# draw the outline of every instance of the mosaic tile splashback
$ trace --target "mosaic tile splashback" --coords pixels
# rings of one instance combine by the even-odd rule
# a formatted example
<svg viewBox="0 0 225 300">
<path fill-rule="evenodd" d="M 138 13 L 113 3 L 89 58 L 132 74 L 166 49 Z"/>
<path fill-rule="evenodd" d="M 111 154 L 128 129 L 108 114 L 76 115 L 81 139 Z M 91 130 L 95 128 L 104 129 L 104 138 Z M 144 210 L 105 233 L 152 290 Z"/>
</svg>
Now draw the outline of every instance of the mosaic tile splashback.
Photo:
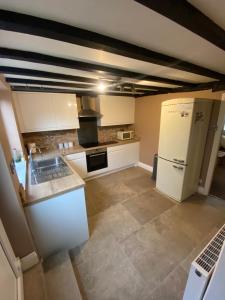
<svg viewBox="0 0 225 300">
<path fill-rule="evenodd" d="M 57 149 L 59 143 L 71 142 L 71 141 L 75 144 L 73 145 L 78 145 L 79 143 L 78 139 L 77 130 L 73 129 L 74 130 L 68 130 L 50 131 L 42 132 L 24 133 L 23 136 L 24 143 L 25 147 L 28 143 L 35 143 L 40 147 L 47 147 L 50 149 Z M 117 135 L 117 131 L 122 130 L 135 130 L 134 125 L 122 125 L 120 126 L 116 126 L 98 127 L 98 138 L 99 142 L 105 142 L 113 140 L 115 140 Z"/>
</svg>

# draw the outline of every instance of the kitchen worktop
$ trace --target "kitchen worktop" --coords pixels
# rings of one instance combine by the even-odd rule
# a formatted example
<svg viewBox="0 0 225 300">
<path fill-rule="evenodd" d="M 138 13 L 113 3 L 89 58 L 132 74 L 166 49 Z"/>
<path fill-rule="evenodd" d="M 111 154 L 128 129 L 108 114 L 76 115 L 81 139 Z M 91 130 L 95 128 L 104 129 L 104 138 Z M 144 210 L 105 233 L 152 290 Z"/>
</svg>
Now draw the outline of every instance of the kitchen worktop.
<svg viewBox="0 0 225 300">
<path fill-rule="evenodd" d="M 30 164 L 28 164 L 27 180 L 26 191 L 26 196 L 23 204 L 24 206 L 28 206 L 48 199 L 61 194 L 77 189 L 82 187 L 86 184 L 85 183 L 81 177 L 72 169 L 68 163 L 64 160 L 65 162 L 72 172 L 72 174 L 64 177 L 59 178 L 49 181 L 34 185 L 31 185 L 31 173 Z M 45 159 L 50 155 L 50 154 L 45 155 L 41 157 Z M 53 153 L 51 153 L 51 156 L 53 156 Z"/>
<path fill-rule="evenodd" d="M 76 145 L 73 147 L 67 149 L 59 150 L 60 149 L 52 150 L 46 150 L 41 154 L 38 153 L 34 155 L 34 158 L 37 159 L 42 159 L 43 157 L 48 158 L 53 157 L 59 155 L 65 156 L 70 154 L 79 153 L 91 150 L 96 149 L 111 147 L 128 144 L 131 143 L 139 142 L 141 140 L 138 138 L 133 138 L 135 139 L 120 141 L 122 140 L 114 140 L 118 142 L 116 144 L 115 142 L 111 144 L 103 145 L 87 148 L 85 148 L 80 145 Z"/>
</svg>

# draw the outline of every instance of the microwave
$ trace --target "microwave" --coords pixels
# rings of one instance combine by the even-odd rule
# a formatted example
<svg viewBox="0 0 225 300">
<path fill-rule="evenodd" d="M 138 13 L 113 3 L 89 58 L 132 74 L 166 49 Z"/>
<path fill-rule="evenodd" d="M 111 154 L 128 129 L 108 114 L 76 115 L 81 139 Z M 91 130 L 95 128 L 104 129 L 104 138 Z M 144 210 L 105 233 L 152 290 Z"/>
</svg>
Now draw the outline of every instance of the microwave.
<svg viewBox="0 0 225 300">
<path fill-rule="evenodd" d="M 117 139 L 122 140 L 129 140 L 134 138 L 134 131 L 118 131 L 117 134 Z"/>
</svg>

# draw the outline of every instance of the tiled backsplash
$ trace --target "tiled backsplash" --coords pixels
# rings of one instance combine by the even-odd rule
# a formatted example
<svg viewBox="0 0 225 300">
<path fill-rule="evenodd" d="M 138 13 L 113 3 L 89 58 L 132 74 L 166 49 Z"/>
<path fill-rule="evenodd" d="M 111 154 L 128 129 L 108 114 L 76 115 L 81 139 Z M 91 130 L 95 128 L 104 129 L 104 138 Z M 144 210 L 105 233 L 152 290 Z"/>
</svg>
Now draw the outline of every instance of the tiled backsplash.
<svg viewBox="0 0 225 300">
<path fill-rule="evenodd" d="M 98 136 L 99 142 L 105 142 L 115 140 L 117 137 L 117 132 L 121 130 L 134 130 L 134 125 L 120 125 L 118 126 L 112 126 L 102 127 L 98 127 Z"/>
<path fill-rule="evenodd" d="M 78 144 L 78 140 L 77 131 L 75 130 L 62 130 L 58 131 L 50 131 L 40 132 L 26 133 L 22 134 L 25 146 L 29 143 L 36 143 L 38 146 L 43 147 L 47 147 L 51 149 L 57 149 L 59 143 L 67 142 L 72 141 L 75 145 Z"/>
<path fill-rule="evenodd" d="M 29 143 L 36 143 L 38 146 L 43 147 L 47 147 L 51 149 L 57 149 L 59 143 L 68 142 L 73 141 L 74 145 L 78 145 L 79 144 L 77 132 L 76 130 L 61 130 L 59 131 L 38 132 L 30 133 L 26 133 L 22 134 L 25 146 Z M 98 127 L 98 138 L 99 142 L 104 142 L 109 141 L 117 139 L 116 138 L 117 131 L 122 130 L 134 130 L 134 125 L 122 125 L 120 126 L 116 126 Z"/>
</svg>

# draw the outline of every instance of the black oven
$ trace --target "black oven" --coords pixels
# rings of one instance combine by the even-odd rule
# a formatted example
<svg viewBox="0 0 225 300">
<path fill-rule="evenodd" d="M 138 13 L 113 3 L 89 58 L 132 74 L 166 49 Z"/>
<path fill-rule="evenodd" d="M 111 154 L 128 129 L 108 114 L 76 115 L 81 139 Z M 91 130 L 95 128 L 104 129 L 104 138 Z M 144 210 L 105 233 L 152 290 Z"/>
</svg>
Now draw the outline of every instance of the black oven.
<svg viewBox="0 0 225 300">
<path fill-rule="evenodd" d="M 108 166 L 107 153 L 107 148 L 98 148 L 100 149 L 95 149 L 86 151 L 86 155 L 87 167 L 88 172 L 90 172 L 105 168 L 109 167 Z"/>
</svg>

